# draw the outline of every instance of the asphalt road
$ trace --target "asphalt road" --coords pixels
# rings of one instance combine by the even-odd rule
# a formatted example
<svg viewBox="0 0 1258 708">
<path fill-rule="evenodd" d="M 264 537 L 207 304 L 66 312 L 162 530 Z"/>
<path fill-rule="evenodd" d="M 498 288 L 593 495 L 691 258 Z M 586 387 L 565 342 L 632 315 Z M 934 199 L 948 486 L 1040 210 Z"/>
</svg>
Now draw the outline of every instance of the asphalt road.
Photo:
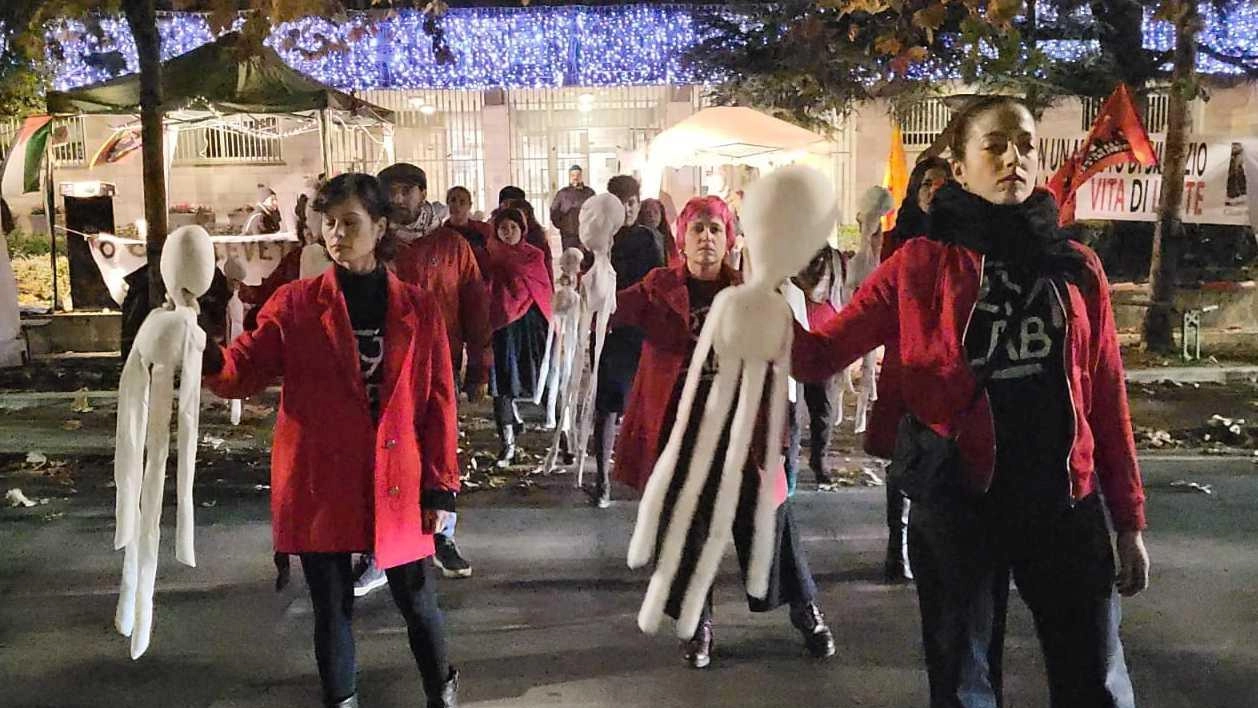
<svg viewBox="0 0 1258 708">
<path fill-rule="evenodd" d="M 883 489 L 801 492 L 795 503 L 827 616 L 838 637 L 838 655 L 823 664 L 806 658 L 784 611 L 755 617 L 746 611 L 730 557 L 717 584 L 717 652 L 711 669 L 699 673 L 683 667 L 675 639 L 641 635 L 634 620 L 648 578 L 623 564 L 636 504 L 622 501 L 603 512 L 585 507 L 576 493 L 559 488 L 524 503 L 507 494 L 476 495 L 460 521 L 459 542 L 476 567 L 474 578 L 441 583 L 454 659 L 463 673 L 462 706 L 924 706 L 926 694 L 914 590 L 880 585 Z M 198 568 L 174 564 L 170 527 L 165 531 L 152 647 L 138 662 L 128 659 L 127 641 L 111 629 L 121 554 L 112 551 L 112 507 L 102 496 L 71 506 L 61 518 L 44 519 L 38 509 L 0 512 L 0 706 L 56 706 L 264 708 L 319 705 L 309 606 L 298 572 L 288 591 L 274 593 L 265 499 L 242 496 L 198 509 Z M 1151 590 L 1125 603 L 1124 639 L 1140 705 L 1146 708 L 1249 708 L 1258 704 L 1257 586 L 1258 468 L 1250 459 L 1202 457 L 1146 458 L 1153 582 Z M 422 689 L 405 645 L 404 627 L 386 592 L 380 591 L 357 603 L 361 705 L 376 708 L 422 705 Z M 1014 601 L 1007 641 L 1007 706 L 1038 708 L 1049 705 L 1037 644 L 1026 609 Z M 1214 495 L 1175 491 L 1168 484 L 1178 478 L 1213 484 Z"/>
</svg>

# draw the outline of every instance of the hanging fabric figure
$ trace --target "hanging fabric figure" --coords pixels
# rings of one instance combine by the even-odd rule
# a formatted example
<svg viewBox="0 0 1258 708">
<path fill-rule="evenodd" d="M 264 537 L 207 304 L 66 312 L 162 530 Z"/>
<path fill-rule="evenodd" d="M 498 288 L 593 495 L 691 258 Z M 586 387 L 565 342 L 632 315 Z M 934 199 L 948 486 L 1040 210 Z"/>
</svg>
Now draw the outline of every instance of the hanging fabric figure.
<svg viewBox="0 0 1258 708">
<path fill-rule="evenodd" d="M 578 360 L 583 366 L 587 358 L 585 340 L 592 330 L 594 351 L 590 369 L 583 369 L 582 384 L 570 388 L 570 396 L 575 396 L 578 402 L 574 410 L 577 427 L 577 486 L 582 487 L 585 460 L 589 437 L 593 428 L 595 403 L 597 394 L 597 375 L 610 319 L 616 308 L 616 272 L 610 260 L 613 235 L 625 224 L 625 206 L 615 194 L 605 193 L 588 199 L 582 206 L 579 216 L 579 232 L 583 243 L 593 254 L 593 263 L 581 279 L 580 290 L 582 311 L 579 327 L 581 346 Z"/>
<path fill-rule="evenodd" d="M 777 286 L 799 270 L 823 244 L 838 220 L 833 187 L 823 175 L 808 167 L 792 166 L 778 170 L 746 187 L 741 219 L 751 276 L 748 284 L 728 287 L 716 294 L 696 344 L 677 409 L 675 425 L 645 487 L 629 549 L 628 564 L 633 569 L 655 561 L 655 568 L 637 622 L 646 633 L 658 631 L 671 596 L 682 596 L 675 630 L 681 639 L 693 637 L 722 557 L 733 536 L 733 525 L 741 496 L 755 495 L 746 583 L 748 596 L 765 598 L 773 565 L 777 509 L 785 484 L 781 462 L 781 443 L 786 422 L 787 386 L 793 317 Z M 720 481 L 696 562 L 681 564 L 702 494 L 712 474 Z M 702 407 L 695 405 L 700 380 L 714 353 L 717 370 Z M 761 470 L 753 491 L 747 491 L 744 470 L 750 449 L 761 451 L 764 460 L 751 460 Z M 680 488 L 675 500 L 667 499 L 670 488 Z M 762 407 L 768 411 L 764 421 L 759 420 Z M 684 475 L 684 482 L 674 482 L 674 475 Z"/>
<path fill-rule="evenodd" d="M 844 292 L 843 303 L 851 302 L 857 289 L 879 265 L 883 238 L 881 218 L 894 208 L 894 202 L 889 191 L 879 185 L 869 188 L 862 196 L 858 205 L 857 220 L 861 238 L 860 248 L 851 260 L 843 285 Z M 854 425 L 854 433 L 865 433 L 869 404 L 877 400 L 876 365 L 879 351 L 875 350 L 862 355 L 860 367 L 860 379 Z"/>
<path fill-rule="evenodd" d="M 115 549 L 125 549 L 121 586 L 115 619 L 117 631 L 131 638 L 131 657 L 136 660 L 147 650 L 151 634 L 161 510 L 170 438 L 170 422 L 176 372 L 181 375 L 178 400 L 176 560 L 195 567 L 192 488 L 198 432 L 202 359 L 207 334 L 197 324 L 197 298 L 209 289 L 215 270 L 215 255 L 208 233 L 199 226 L 184 226 L 166 237 L 159 268 L 168 293 L 165 307 L 151 312 L 141 325 L 123 370 L 119 388 L 115 468 L 116 500 Z"/>
<path fill-rule="evenodd" d="M 553 315 L 547 342 L 547 347 L 534 397 L 534 404 L 541 403 L 545 385 L 545 428 L 556 432 L 544 466 L 547 475 L 551 472 L 558 456 L 562 453 L 567 463 L 571 463 L 571 443 L 575 436 L 575 427 L 568 392 L 576 375 L 580 373 L 579 353 L 583 348 L 580 341 L 581 298 L 577 289 L 583 252 L 576 248 L 568 248 L 561 254 L 559 263 L 560 273 L 556 281 L 556 290 L 553 302 Z"/>
</svg>

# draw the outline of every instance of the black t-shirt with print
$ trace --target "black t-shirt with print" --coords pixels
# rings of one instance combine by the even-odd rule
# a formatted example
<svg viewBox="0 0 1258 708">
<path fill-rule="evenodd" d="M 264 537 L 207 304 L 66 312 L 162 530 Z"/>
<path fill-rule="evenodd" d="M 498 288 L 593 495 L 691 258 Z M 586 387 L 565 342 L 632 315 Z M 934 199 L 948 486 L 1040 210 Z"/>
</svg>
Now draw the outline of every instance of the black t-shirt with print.
<svg viewBox="0 0 1258 708">
<path fill-rule="evenodd" d="M 979 298 L 967 331 L 965 344 L 971 367 L 978 371 L 992 367 L 986 387 L 992 410 L 996 441 L 996 467 L 990 497 L 1017 515 L 1039 511 L 1050 512 L 1068 503 L 1070 491 L 1067 458 L 1073 438 L 1073 412 L 1065 370 L 1066 316 L 1051 279 L 1013 272 L 998 260 L 986 260 Z M 1011 322 L 1020 301 L 1024 303 L 1017 322 Z M 1004 330 L 1011 327 L 1002 344 L 997 346 Z"/>
<path fill-rule="evenodd" d="M 689 336 L 692 354 L 711 309 L 712 303 L 716 295 L 727 283 L 721 280 L 709 281 L 699 280 L 687 275 L 686 284 L 689 300 Z M 664 423 L 661 429 L 664 433 L 659 441 L 661 448 L 666 443 L 669 433 L 675 422 L 677 411 L 688 373 L 689 358 L 675 382 L 664 417 Z M 717 373 L 717 366 L 715 350 L 711 350 L 702 368 L 695 401 L 695 405 L 702 406 Z"/>
<path fill-rule="evenodd" d="M 335 272 L 343 292 L 352 329 L 356 339 L 361 373 L 373 419 L 378 422 L 381 408 L 381 389 L 383 382 L 384 338 L 384 324 L 388 301 L 387 279 L 383 266 L 368 274 L 355 274 L 338 266 Z"/>
</svg>

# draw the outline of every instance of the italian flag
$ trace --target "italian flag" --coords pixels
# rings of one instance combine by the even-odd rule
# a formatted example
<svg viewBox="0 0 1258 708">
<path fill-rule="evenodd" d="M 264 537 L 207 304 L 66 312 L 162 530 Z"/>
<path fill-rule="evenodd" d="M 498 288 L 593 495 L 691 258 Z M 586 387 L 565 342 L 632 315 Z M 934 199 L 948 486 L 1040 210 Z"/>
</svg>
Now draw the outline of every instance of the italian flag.
<svg viewBox="0 0 1258 708">
<path fill-rule="evenodd" d="M 52 116 L 33 116 L 25 119 L 9 150 L 0 169 L 0 192 L 13 193 L 8 187 L 16 180 L 21 179 L 21 194 L 39 191 L 40 171 L 45 153 L 45 149 L 52 132 Z"/>
</svg>

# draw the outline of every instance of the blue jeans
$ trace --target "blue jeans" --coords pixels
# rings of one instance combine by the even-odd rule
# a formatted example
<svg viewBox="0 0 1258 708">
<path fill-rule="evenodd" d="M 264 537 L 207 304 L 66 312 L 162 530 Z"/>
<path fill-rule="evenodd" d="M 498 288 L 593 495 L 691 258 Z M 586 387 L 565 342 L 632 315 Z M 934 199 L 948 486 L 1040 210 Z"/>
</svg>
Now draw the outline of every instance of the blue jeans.
<svg viewBox="0 0 1258 708">
<path fill-rule="evenodd" d="M 1134 695 L 1119 635 L 1121 612 L 1114 581 L 1114 559 L 1100 494 L 1094 494 L 1070 507 L 1027 523 L 1017 521 L 1020 510 L 993 509 L 987 500 L 954 499 L 944 503 L 915 503 L 909 522 L 909 555 L 917 585 L 932 708 L 999 708 L 1004 705 L 1002 691 L 1003 643 L 1010 574 L 1032 614 L 1045 659 L 1052 708 L 1135 708 Z"/>
</svg>

